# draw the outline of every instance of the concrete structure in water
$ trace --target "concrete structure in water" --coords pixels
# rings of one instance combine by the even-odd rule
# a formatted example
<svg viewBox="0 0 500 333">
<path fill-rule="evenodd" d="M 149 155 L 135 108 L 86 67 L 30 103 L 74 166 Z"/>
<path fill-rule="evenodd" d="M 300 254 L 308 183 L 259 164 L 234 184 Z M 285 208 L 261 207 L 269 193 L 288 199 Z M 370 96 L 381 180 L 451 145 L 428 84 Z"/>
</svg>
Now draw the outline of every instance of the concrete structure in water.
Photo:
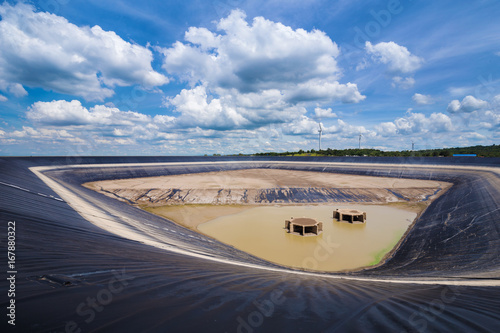
<svg viewBox="0 0 500 333">
<path fill-rule="evenodd" d="M 312 218 L 293 218 L 293 217 L 289 220 L 285 220 L 285 228 L 287 231 L 289 233 L 302 236 L 316 236 L 322 233 L 323 229 L 323 222 L 318 222 Z"/>
<path fill-rule="evenodd" d="M 361 210 L 349 209 L 336 209 L 334 212 L 333 217 L 337 219 L 339 221 L 346 221 L 352 223 L 357 222 L 361 223 L 365 223 L 366 221 L 366 212 L 360 211 Z"/>
</svg>

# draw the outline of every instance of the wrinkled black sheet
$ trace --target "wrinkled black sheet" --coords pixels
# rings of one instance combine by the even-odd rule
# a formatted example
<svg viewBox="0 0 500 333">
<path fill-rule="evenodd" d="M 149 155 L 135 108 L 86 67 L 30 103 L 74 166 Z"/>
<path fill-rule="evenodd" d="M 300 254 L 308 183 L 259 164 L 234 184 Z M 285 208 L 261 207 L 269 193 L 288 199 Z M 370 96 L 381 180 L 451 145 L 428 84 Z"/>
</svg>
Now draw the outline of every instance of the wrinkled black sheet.
<svg viewBox="0 0 500 333">
<path fill-rule="evenodd" d="M 485 171 L 453 170 L 454 165 L 499 166 L 499 159 L 472 159 L 299 158 L 110 157 L 62 158 L 0 158 L 0 198 L 1 244 L 5 254 L 7 221 L 16 221 L 17 245 L 16 250 L 18 271 L 16 285 L 16 332 L 84 332 L 91 331 L 114 332 L 235 332 L 372 332 L 376 331 L 415 332 L 453 332 L 497 331 L 500 326 L 500 287 L 454 287 L 443 284 L 429 285 L 332 279 L 327 276 L 309 276 L 238 266 L 175 253 L 155 248 L 108 233 L 83 218 L 66 203 L 55 199 L 57 195 L 27 168 L 34 166 L 81 164 L 82 168 L 53 170 L 45 173 L 76 193 L 97 198 L 104 205 L 120 209 L 125 215 L 153 226 L 166 226 L 172 239 L 195 251 L 199 250 L 218 258 L 272 268 L 276 266 L 217 242 L 209 243 L 206 238 L 153 215 L 79 186 L 86 181 L 247 168 L 251 167 L 293 169 L 366 175 L 444 180 L 455 185 L 432 204 L 420 218 L 400 248 L 390 260 L 378 268 L 345 274 L 346 276 L 375 277 L 383 279 L 500 279 L 500 273 L 500 180 L 498 175 Z M 102 167 L 86 168 L 84 164 L 125 163 L 146 163 L 150 162 L 184 162 L 176 166 Z M 358 166 L 319 166 L 309 162 L 357 162 Z M 253 161 L 246 163 L 191 165 L 187 162 Z M 366 163 L 392 163 L 400 166 L 367 166 Z M 433 168 L 431 164 L 452 164 L 448 169 Z M 287 161 L 302 162 L 297 164 L 275 164 L 268 161 Z M 4 314 L 0 327 L 11 329 Z M 1 299 L 3 310 L 8 305 L 5 292 Z M 411 168 L 412 164 L 429 164 L 428 168 Z M 1 280 L 2 291 L 9 289 L 6 279 Z"/>
</svg>

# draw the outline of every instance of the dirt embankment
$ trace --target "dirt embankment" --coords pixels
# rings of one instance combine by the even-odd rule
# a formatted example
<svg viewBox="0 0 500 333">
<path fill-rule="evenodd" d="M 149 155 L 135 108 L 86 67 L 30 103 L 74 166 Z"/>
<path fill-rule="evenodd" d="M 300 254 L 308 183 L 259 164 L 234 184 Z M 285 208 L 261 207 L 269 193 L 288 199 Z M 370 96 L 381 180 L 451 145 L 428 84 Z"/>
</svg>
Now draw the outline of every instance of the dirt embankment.
<svg viewBox="0 0 500 333">
<path fill-rule="evenodd" d="M 430 200 L 451 184 L 434 181 L 360 176 L 326 173 L 269 169 L 250 169 L 207 173 L 104 181 L 84 184 L 87 187 L 128 203 L 154 207 L 168 205 L 191 204 L 207 204 L 216 205 L 239 204 L 249 205 L 260 204 L 327 203 L 334 202 L 348 203 L 353 202 L 376 203 L 401 202 L 424 202 Z"/>
</svg>

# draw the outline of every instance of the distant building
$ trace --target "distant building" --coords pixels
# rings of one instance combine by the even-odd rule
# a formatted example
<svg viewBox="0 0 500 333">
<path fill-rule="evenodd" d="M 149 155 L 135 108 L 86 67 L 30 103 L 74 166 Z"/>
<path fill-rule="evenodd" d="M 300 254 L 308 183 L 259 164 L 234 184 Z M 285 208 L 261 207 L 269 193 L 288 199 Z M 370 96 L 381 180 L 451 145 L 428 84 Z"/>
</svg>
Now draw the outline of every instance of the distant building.
<svg viewBox="0 0 500 333">
<path fill-rule="evenodd" d="M 293 217 L 289 220 L 285 220 L 285 228 L 287 231 L 289 233 L 302 236 L 315 236 L 321 234 L 323 230 L 323 223 L 319 222 L 312 218 L 293 218 Z"/>
<path fill-rule="evenodd" d="M 346 221 L 352 223 L 356 222 L 365 223 L 366 221 L 366 212 L 360 211 L 361 210 L 349 209 L 336 209 L 334 212 L 333 217 L 337 219 L 339 221 Z"/>
<path fill-rule="evenodd" d="M 477 154 L 453 154 L 453 157 L 477 157 Z"/>
</svg>

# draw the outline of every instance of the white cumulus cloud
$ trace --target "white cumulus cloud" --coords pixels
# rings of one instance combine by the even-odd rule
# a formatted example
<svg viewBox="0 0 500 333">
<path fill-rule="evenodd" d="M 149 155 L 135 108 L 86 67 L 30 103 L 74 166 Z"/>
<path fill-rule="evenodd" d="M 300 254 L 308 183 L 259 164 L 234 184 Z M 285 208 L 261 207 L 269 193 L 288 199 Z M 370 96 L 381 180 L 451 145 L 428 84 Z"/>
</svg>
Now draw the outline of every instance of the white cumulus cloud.
<svg viewBox="0 0 500 333">
<path fill-rule="evenodd" d="M 2 91 L 6 93 L 11 94 L 16 97 L 22 97 L 28 94 L 27 93 L 27 92 L 21 84 L 15 83 L 10 83 L 2 79 L 0 79 L 0 91 Z"/>
<path fill-rule="evenodd" d="M 301 116 L 301 117 L 288 124 L 285 125 L 283 131 L 285 134 L 296 135 L 300 135 L 317 134 L 319 129 L 319 123 L 311 119 L 306 116 Z M 323 125 L 322 128 L 325 133 L 327 130 Z M 328 131 L 332 130 L 328 127 Z"/>
<path fill-rule="evenodd" d="M 491 130 L 497 130 L 500 126 L 500 113 L 498 113 L 491 111 L 486 111 L 484 115 L 483 122 L 480 123 L 480 127 Z"/>
<path fill-rule="evenodd" d="M 365 96 L 361 95 L 358 90 L 357 85 L 352 83 L 342 84 L 336 81 L 320 80 L 310 80 L 310 81 L 296 85 L 294 88 L 284 92 L 286 99 L 293 103 L 316 101 L 323 101 L 325 102 L 333 100 L 339 100 L 344 103 L 357 103 L 365 99 Z"/>
<path fill-rule="evenodd" d="M 385 136 L 392 136 L 397 134 L 398 132 L 398 127 L 395 123 L 391 122 L 385 122 L 375 126 L 375 128 L 380 135 Z"/>
<path fill-rule="evenodd" d="M 494 104 L 497 105 L 497 108 L 498 106 L 500 110 L 500 94 L 498 95 L 496 95 L 493 99 Z"/>
<path fill-rule="evenodd" d="M 168 83 L 167 77 L 153 70 L 151 63 L 153 59 L 153 53 L 147 48 L 125 41 L 113 31 L 106 31 L 98 26 L 90 27 L 86 26 L 80 27 L 68 22 L 65 18 L 45 12 L 36 12 L 32 6 L 22 3 L 12 6 L 5 2 L 0 7 L 0 44 L 0 77 L 13 86 L 10 91 L 17 96 L 27 93 L 22 86 L 37 87 L 62 93 L 80 96 L 88 100 L 102 100 L 112 95 L 114 86 L 128 86 L 138 84 L 148 87 L 159 86 Z"/>
<path fill-rule="evenodd" d="M 204 86 L 199 86 L 193 89 L 183 89 L 180 94 L 169 100 L 169 103 L 174 106 L 176 111 L 182 114 L 178 119 L 179 124 L 188 127 L 199 126 L 205 128 L 225 129 L 242 127 L 248 124 L 248 120 L 246 119 L 227 103 L 223 103 L 220 98 L 209 98 Z"/>
<path fill-rule="evenodd" d="M 392 42 L 381 42 L 375 45 L 371 44 L 370 42 L 366 42 L 365 49 L 372 57 L 376 61 L 388 65 L 389 72 L 397 74 L 406 74 L 414 72 L 420 68 L 423 63 L 423 59 L 410 53 L 406 47 L 397 44 L 391 41 Z"/>
<path fill-rule="evenodd" d="M 434 100 L 431 95 L 425 95 L 417 93 L 415 93 L 412 98 L 412 99 L 416 104 L 423 105 L 429 105 L 434 104 L 435 101 Z"/>
<path fill-rule="evenodd" d="M 185 35 L 186 43 L 176 42 L 172 48 L 162 49 L 165 56 L 164 67 L 167 71 L 192 82 L 204 81 L 216 86 L 225 87 L 234 87 L 243 92 L 256 91 L 273 88 L 282 89 L 294 84 L 307 82 L 311 79 L 338 77 L 339 71 L 335 58 L 340 54 L 336 44 L 323 32 L 316 30 L 309 32 L 302 29 L 295 30 L 280 23 L 273 22 L 261 17 L 254 18 L 252 24 L 247 23 L 245 14 L 239 10 L 235 10 L 227 17 L 220 20 L 217 25 L 220 34 L 212 32 L 205 28 L 190 28 Z"/>
<path fill-rule="evenodd" d="M 344 138 L 348 137 L 351 138 L 360 134 L 370 137 L 374 135 L 374 132 L 368 130 L 363 126 L 357 126 L 349 124 L 338 118 L 335 123 L 329 126 L 322 123 L 321 122 L 323 138 Z M 319 123 L 305 116 L 301 116 L 292 122 L 283 125 L 283 133 L 290 135 L 318 135 Z"/>
<path fill-rule="evenodd" d="M 461 102 L 458 100 L 452 100 L 447 107 L 447 111 L 450 113 L 470 113 L 474 111 L 486 109 L 489 105 L 488 102 L 478 99 L 468 94 Z"/>
<path fill-rule="evenodd" d="M 454 129 L 451 118 L 442 113 L 433 113 L 428 117 L 421 113 L 414 113 L 410 111 L 404 117 L 400 117 L 394 120 L 394 122 L 385 122 L 374 127 L 381 136 L 389 136 L 397 134 L 405 135 L 414 134 L 436 133 L 440 133 L 452 131 Z"/>
<path fill-rule="evenodd" d="M 316 117 L 321 118 L 335 118 L 338 116 L 334 113 L 333 113 L 331 108 L 324 109 L 317 107 L 314 110 Z"/>
<path fill-rule="evenodd" d="M 116 108 L 108 107 L 104 105 L 97 105 L 89 109 L 83 107 L 79 101 L 75 100 L 69 102 L 64 100 L 59 100 L 50 102 L 37 102 L 28 108 L 27 118 L 34 122 L 47 125 L 60 126 L 102 125 L 117 125 L 130 126 L 150 122 L 152 117 L 139 113 L 130 111 L 122 111 Z"/>
<path fill-rule="evenodd" d="M 356 84 L 339 82 L 341 71 L 336 61 L 339 54 L 339 48 L 324 32 L 318 30 L 308 31 L 291 27 L 259 17 L 247 22 L 245 13 L 239 10 L 233 10 L 229 16 L 217 22 L 217 32 L 203 28 L 191 27 L 185 34 L 185 42 L 176 42 L 169 48 L 158 49 L 165 55 L 163 67 L 166 71 L 191 85 L 191 89 L 185 89 L 177 96 L 167 99 L 166 105 L 181 113 L 179 123 L 197 124 L 202 127 L 223 130 L 234 128 L 250 129 L 269 124 L 290 121 L 306 112 L 305 105 L 335 102 L 356 103 L 366 99 L 359 91 Z"/>
<path fill-rule="evenodd" d="M 28 126 L 23 126 L 21 130 L 17 130 L 7 134 L 14 138 L 24 138 L 28 137 L 34 139 L 61 139 L 67 141 L 73 141 L 74 137 L 66 130 L 48 129 L 44 128 L 38 129 Z"/>
</svg>

